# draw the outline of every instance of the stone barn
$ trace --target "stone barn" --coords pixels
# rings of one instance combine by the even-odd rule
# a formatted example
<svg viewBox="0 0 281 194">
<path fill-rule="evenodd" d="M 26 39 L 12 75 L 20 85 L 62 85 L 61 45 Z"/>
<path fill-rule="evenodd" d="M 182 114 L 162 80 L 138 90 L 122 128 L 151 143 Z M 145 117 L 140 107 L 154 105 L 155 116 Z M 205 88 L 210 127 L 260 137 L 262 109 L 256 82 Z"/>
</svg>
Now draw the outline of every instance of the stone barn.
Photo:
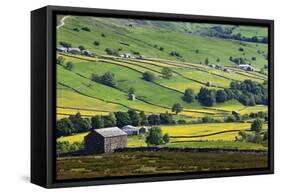
<svg viewBox="0 0 281 194">
<path fill-rule="evenodd" d="M 127 134 L 123 131 L 117 127 L 111 127 L 109 128 L 105 128 L 92 130 L 88 135 L 84 137 L 85 146 L 85 150 L 87 154 L 98 154 L 105 153 L 114 152 L 115 149 L 119 148 L 123 148 L 127 147 Z"/>
</svg>

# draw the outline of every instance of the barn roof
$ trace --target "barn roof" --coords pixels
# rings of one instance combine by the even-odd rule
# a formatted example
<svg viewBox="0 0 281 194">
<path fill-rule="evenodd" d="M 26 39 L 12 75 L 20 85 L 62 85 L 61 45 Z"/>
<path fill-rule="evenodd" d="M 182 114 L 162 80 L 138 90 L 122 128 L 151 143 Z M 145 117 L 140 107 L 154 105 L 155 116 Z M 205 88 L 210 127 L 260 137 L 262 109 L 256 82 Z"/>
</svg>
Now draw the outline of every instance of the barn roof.
<svg viewBox="0 0 281 194">
<path fill-rule="evenodd" d="M 105 128 L 97 129 L 93 130 L 95 131 L 101 135 L 101 136 L 106 137 L 111 137 L 120 136 L 127 135 L 126 133 L 117 127 L 108 127 L 110 128 Z"/>
</svg>

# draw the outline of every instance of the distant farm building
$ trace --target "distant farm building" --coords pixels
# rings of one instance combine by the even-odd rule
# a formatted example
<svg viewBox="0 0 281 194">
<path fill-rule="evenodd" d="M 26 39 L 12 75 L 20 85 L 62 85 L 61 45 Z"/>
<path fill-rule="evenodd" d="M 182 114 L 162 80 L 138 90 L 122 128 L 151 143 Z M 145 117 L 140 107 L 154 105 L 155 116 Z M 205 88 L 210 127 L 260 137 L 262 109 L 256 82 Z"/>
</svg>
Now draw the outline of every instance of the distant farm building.
<svg viewBox="0 0 281 194">
<path fill-rule="evenodd" d="M 149 131 L 148 127 L 142 127 L 140 128 L 139 129 L 139 134 L 142 134 L 150 132 Z"/>
<path fill-rule="evenodd" d="M 147 58 L 143 55 L 141 55 L 137 58 L 140 59 L 145 59 Z"/>
<path fill-rule="evenodd" d="M 248 64 L 241 64 L 235 67 L 238 67 L 236 68 L 242 69 L 248 71 L 253 71 L 256 69 L 254 67 Z"/>
<path fill-rule="evenodd" d="M 223 71 L 227 73 L 230 73 L 231 71 L 229 69 L 225 68 Z"/>
<path fill-rule="evenodd" d="M 134 100 L 136 99 L 135 94 L 129 94 L 128 96 L 129 100 L 135 101 Z"/>
<path fill-rule="evenodd" d="M 131 55 L 128 53 L 124 53 L 123 56 L 125 58 L 131 58 Z"/>
<path fill-rule="evenodd" d="M 93 53 L 87 50 L 85 50 L 84 52 L 83 50 L 83 55 L 88 56 L 93 56 Z"/>
<path fill-rule="evenodd" d="M 65 47 L 57 47 L 56 51 L 57 50 L 59 52 L 67 52 L 69 50 Z"/>
<path fill-rule="evenodd" d="M 206 83 L 206 86 L 210 87 L 214 84 L 213 83 L 209 81 L 209 82 Z"/>
<path fill-rule="evenodd" d="M 215 68 L 216 66 L 216 64 L 209 64 L 210 67 Z"/>
<path fill-rule="evenodd" d="M 68 52 L 73 54 L 77 54 L 81 53 L 81 50 L 78 48 L 68 48 Z"/>
<path fill-rule="evenodd" d="M 128 135 L 138 135 L 139 133 L 139 129 L 138 129 L 135 127 L 131 125 L 127 125 L 123 127 L 122 130 Z"/>
<path fill-rule="evenodd" d="M 86 153 L 91 154 L 97 154 L 114 152 L 115 149 L 119 148 L 123 148 L 127 147 L 127 133 L 126 133 L 117 127 L 111 127 L 109 128 L 105 128 L 92 130 L 88 135 L 84 137 L 85 145 L 85 149 Z"/>
</svg>

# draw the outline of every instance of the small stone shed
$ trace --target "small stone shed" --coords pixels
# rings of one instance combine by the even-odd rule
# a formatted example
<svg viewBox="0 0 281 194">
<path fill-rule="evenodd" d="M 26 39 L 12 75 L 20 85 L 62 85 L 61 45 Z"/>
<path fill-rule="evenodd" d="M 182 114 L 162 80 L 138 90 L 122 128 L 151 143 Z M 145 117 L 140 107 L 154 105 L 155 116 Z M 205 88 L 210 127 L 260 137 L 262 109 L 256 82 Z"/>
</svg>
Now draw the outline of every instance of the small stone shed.
<svg viewBox="0 0 281 194">
<path fill-rule="evenodd" d="M 123 131 L 117 127 L 111 127 L 109 128 L 104 128 L 92 130 L 88 135 L 84 137 L 85 145 L 85 150 L 87 154 L 97 154 L 114 152 L 115 149 L 119 148 L 123 148 L 127 147 L 127 134 Z"/>
</svg>

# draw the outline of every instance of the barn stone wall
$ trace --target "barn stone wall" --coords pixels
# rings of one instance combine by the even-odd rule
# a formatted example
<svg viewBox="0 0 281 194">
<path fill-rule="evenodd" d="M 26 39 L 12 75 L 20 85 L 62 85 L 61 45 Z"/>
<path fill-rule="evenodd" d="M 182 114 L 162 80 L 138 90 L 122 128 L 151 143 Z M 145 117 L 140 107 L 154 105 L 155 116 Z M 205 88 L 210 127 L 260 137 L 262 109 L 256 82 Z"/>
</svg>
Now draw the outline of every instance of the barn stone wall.
<svg viewBox="0 0 281 194">
<path fill-rule="evenodd" d="M 127 136 L 125 135 L 122 136 L 110 137 L 105 138 L 104 141 L 104 151 L 107 152 L 113 152 L 116 150 L 114 149 L 123 148 L 127 147 Z"/>
<path fill-rule="evenodd" d="M 91 154 L 96 154 L 103 153 L 105 152 L 104 145 L 104 137 L 103 137 L 99 134 L 95 132 L 91 132 L 89 135 L 84 138 L 85 144 L 85 149 L 86 153 Z"/>
</svg>

